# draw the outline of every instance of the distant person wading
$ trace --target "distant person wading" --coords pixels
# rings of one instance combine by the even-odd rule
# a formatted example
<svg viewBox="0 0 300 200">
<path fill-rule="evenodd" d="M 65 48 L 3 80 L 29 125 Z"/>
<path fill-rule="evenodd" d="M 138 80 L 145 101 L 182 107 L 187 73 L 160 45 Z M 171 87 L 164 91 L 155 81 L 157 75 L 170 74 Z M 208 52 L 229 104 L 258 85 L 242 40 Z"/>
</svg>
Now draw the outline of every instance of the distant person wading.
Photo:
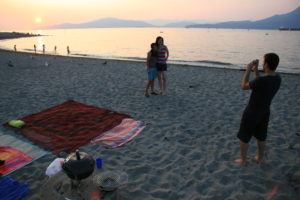
<svg viewBox="0 0 300 200">
<path fill-rule="evenodd" d="M 70 53 L 70 49 L 68 45 L 67 47 L 67 53 L 69 56 Z"/>
</svg>

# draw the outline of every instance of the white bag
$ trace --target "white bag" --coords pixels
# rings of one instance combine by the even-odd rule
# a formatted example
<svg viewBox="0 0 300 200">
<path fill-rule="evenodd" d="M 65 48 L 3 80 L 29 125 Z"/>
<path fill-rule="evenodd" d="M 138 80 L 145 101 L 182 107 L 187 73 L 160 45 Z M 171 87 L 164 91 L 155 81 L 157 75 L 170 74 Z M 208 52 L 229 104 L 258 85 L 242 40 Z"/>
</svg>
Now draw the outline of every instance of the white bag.
<svg viewBox="0 0 300 200">
<path fill-rule="evenodd" d="M 51 163 L 50 164 L 47 168 L 46 171 L 45 175 L 46 174 L 50 178 L 62 170 L 62 164 L 64 160 L 64 158 L 57 158 Z"/>
</svg>

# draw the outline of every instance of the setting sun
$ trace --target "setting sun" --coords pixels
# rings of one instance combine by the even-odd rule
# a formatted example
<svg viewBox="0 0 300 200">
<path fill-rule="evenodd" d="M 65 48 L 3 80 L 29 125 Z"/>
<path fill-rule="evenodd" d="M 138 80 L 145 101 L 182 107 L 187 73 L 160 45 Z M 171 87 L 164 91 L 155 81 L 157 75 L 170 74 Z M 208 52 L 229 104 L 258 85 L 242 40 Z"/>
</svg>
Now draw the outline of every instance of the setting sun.
<svg viewBox="0 0 300 200">
<path fill-rule="evenodd" d="M 36 17 L 35 20 L 36 23 L 41 23 L 42 19 L 40 17 Z"/>
</svg>

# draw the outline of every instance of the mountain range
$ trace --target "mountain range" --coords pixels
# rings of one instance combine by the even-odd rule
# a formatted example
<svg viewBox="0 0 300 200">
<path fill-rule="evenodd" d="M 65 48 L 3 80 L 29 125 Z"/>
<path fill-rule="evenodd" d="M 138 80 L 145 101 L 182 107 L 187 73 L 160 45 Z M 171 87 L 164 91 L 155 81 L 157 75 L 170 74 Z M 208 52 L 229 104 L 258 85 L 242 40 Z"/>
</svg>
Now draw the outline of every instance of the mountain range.
<svg viewBox="0 0 300 200">
<path fill-rule="evenodd" d="M 125 20 L 114 18 L 102 18 L 104 19 L 99 19 L 97 20 L 79 24 L 74 24 L 68 23 L 57 25 L 51 26 L 47 28 L 50 28 L 58 29 L 63 28 L 108 28 L 127 27 L 154 27 L 154 25 L 142 21 L 132 20 Z"/>
<path fill-rule="evenodd" d="M 294 29 L 300 29 L 300 7 L 297 8 L 297 9 L 289 13 L 280 15 L 275 15 L 271 17 L 256 21 L 237 21 L 225 22 L 213 24 L 195 24 L 186 26 L 186 28 L 222 28 L 243 29 L 277 29 L 281 28 Z"/>
<path fill-rule="evenodd" d="M 175 27 L 198 28 L 222 28 L 245 29 L 268 29 L 289 28 L 293 28 L 300 29 L 300 6 L 297 9 L 289 13 L 280 15 L 275 15 L 271 17 L 256 21 L 234 21 L 224 22 L 211 24 L 205 23 L 207 24 L 195 24 L 195 22 L 189 21 L 180 21 L 157 26 L 152 24 L 148 22 L 136 20 L 126 20 L 114 18 L 105 18 L 87 22 L 78 24 L 74 24 L 68 23 L 50 26 L 45 28 L 50 29 L 57 29 L 80 28 L 111 28 L 134 27 Z"/>
</svg>

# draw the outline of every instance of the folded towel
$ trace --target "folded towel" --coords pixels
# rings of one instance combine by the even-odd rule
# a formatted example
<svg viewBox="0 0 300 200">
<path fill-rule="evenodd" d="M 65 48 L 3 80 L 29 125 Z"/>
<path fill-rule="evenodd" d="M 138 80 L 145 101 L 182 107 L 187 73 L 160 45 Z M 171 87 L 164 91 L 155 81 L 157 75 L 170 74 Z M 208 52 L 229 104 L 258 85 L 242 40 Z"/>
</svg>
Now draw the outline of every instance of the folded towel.
<svg viewBox="0 0 300 200">
<path fill-rule="evenodd" d="M 145 127 L 144 123 L 140 121 L 136 121 L 130 118 L 126 118 L 122 120 L 123 121 L 119 125 L 106 132 L 102 133 L 100 133 L 100 135 L 96 137 L 91 140 L 91 143 L 96 144 L 101 144 L 109 148 L 115 148 L 120 146 L 128 142 L 138 135 Z"/>
<path fill-rule="evenodd" d="M 0 168 L 0 173 L 2 174 L 6 174 L 19 168 L 27 164 L 33 160 L 34 159 L 30 156 L 14 148 L 7 146 L 0 146 L 0 159 L 5 161 L 4 165 L 1 165 Z"/>
</svg>

